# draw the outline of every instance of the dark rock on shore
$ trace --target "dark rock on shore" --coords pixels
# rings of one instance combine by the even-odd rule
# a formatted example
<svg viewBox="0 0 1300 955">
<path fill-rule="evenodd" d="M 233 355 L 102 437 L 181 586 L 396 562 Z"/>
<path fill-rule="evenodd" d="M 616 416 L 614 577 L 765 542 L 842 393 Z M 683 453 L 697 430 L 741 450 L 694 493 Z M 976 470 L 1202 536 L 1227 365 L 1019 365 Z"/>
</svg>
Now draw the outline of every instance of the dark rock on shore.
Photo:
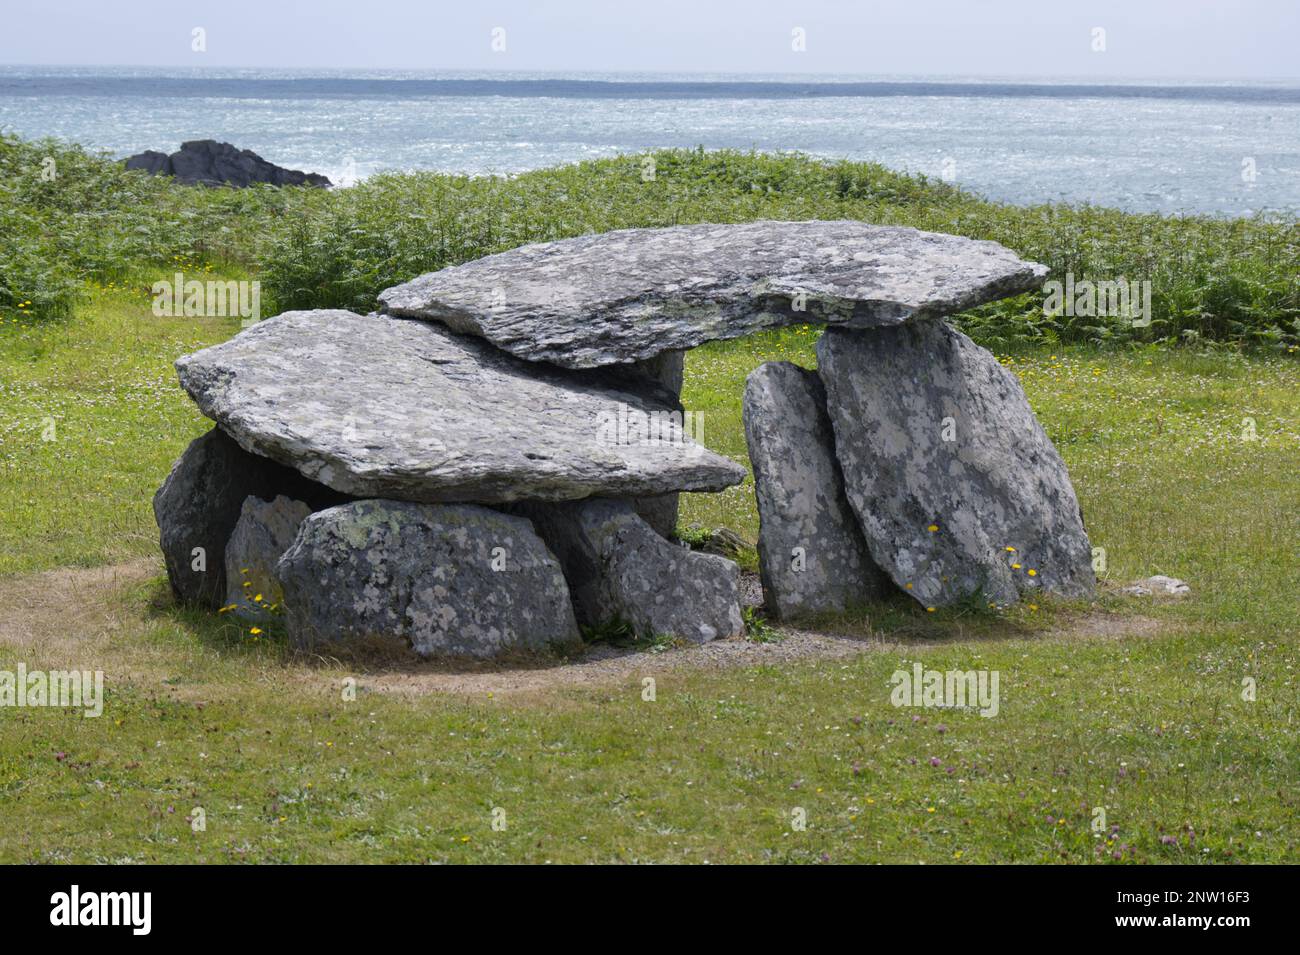
<svg viewBox="0 0 1300 955">
<path fill-rule="evenodd" d="M 146 151 L 124 160 L 127 170 L 142 170 L 155 175 L 161 174 L 173 176 L 178 182 L 195 185 L 246 187 L 254 183 L 267 183 L 278 186 L 298 186 L 329 187 L 333 184 L 323 175 L 284 168 L 268 162 L 250 150 L 239 150 L 233 145 L 212 140 L 197 140 L 182 143 L 181 149 L 169 155 L 156 151 Z"/>
</svg>

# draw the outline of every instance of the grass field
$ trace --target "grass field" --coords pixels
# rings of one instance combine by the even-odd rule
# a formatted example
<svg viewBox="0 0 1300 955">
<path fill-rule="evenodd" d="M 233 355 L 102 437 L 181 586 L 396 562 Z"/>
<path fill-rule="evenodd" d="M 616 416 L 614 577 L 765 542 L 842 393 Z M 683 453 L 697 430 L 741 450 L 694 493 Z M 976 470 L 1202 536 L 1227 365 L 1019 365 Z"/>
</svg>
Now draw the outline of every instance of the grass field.
<svg viewBox="0 0 1300 955">
<path fill-rule="evenodd" d="M 836 653 L 787 654 L 803 637 L 752 647 L 729 663 L 683 651 L 636 654 L 607 678 L 565 679 L 571 667 L 456 673 L 428 665 L 307 659 L 220 618 L 172 607 L 159 560 L 149 499 L 183 446 L 208 427 L 175 384 L 173 358 L 234 334 L 233 320 L 154 318 L 145 284 L 92 291 L 67 321 L 7 323 L 0 345 L 0 667 L 103 669 L 108 691 L 102 718 L 56 709 L 0 709 L 0 862 L 654 861 L 943 862 L 1300 862 L 1300 730 L 1299 371 L 1294 356 L 1150 347 L 1104 352 L 1084 345 L 1029 347 L 1006 357 L 1071 470 L 1094 546 L 1106 548 L 1105 586 L 1095 605 L 1049 603 L 991 614 L 922 613 L 903 600 L 821 626 Z M 705 443 L 744 463 L 739 398 L 747 371 L 773 357 L 812 365 L 815 330 L 795 330 L 697 349 L 688 356 L 686 406 L 705 412 Z M 996 669 L 1002 678 L 999 714 L 892 707 L 889 676 L 919 660 L 929 669 Z M 687 501 L 682 522 L 756 532 L 752 485 Z M 1194 595 L 1182 601 L 1121 597 L 1115 584 L 1157 572 L 1189 580 Z M 206 828 L 196 832 L 189 818 L 201 806 Z M 655 679 L 654 701 L 644 699 L 644 678 Z"/>
</svg>

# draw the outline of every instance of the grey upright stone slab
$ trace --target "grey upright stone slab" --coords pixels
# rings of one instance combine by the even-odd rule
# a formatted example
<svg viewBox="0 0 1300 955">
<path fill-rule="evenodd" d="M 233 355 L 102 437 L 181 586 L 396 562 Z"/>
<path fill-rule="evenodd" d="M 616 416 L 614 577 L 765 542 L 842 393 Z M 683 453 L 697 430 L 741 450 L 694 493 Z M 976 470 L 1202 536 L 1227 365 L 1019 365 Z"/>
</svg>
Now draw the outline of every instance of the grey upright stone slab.
<svg viewBox="0 0 1300 955">
<path fill-rule="evenodd" d="M 179 380 L 201 409 L 248 449 L 296 468 L 311 478 L 350 495 L 430 502 L 576 499 L 594 494 L 635 497 L 684 490 L 719 490 L 743 480 L 743 467 L 696 444 L 684 431 L 676 400 L 648 381 L 613 385 L 611 372 L 577 372 L 521 361 L 479 339 L 456 335 L 433 323 L 331 310 L 287 313 L 255 325 L 229 341 L 178 360 Z"/>
<path fill-rule="evenodd" d="M 615 231 L 522 247 L 430 273 L 380 293 L 380 301 L 390 314 L 438 320 L 456 331 L 481 336 L 522 358 L 579 369 L 648 359 L 664 351 L 690 348 L 709 340 L 734 338 L 772 327 L 809 322 L 856 327 L 891 326 L 919 318 L 945 315 L 1040 286 L 1047 269 L 1025 261 L 996 243 L 899 227 L 840 220 L 697 225 Z"/>
<path fill-rule="evenodd" d="M 611 371 L 624 371 L 630 376 L 642 375 L 657 383 L 667 390 L 675 399 L 679 399 L 684 382 L 684 363 L 685 353 L 681 351 L 666 351 L 652 358 L 626 365 L 610 366 Z M 661 536 L 670 539 L 675 536 L 679 514 L 679 494 L 675 493 L 640 497 L 631 499 L 635 511 Z M 698 433 L 693 432 L 692 436 L 699 438 Z"/>
<path fill-rule="evenodd" d="M 1079 505 L 1062 460 L 1035 417 L 1016 378 L 988 352 L 940 320 L 891 329 L 856 331 L 830 328 L 819 341 L 817 353 L 847 495 L 860 522 L 872 556 L 905 590 L 926 606 L 944 606 L 974 596 L 1000 605 L 1040 590 L 1073 597 L 1091 594 L 1096 584 Z"/>
<path fill-rule="evenodd" d="M 154 497 L 153 508 L 160 531 L 160 542 L 170 583 L 178 599 L 215 608 L 220 606 L 227 593 L 225 550 L 246 498 L 252 495 L 269 498 L 281 492 L 317 500 L 326 489 L 315 487 L 298 473 L 245 450 L 217 427 L 189 444 Z"/>
<path fill-rule="evenodd" d="M 277 562 L 294 542 L 302 523 L 312 512 L 306 503 L 279 495 L 269 502 L 253 495 L 244 500 L 240 516 L 226 546 L 225 557 L 227 586 L 226 607 L 242 619 L 264 621 L 272 616 L 272 608 L 283 606 L 283 594 L 276 572 Z"/>
<path fill-rule="evenodd" d="M 559 565 L 525 519 L 475 505 L 426 505 L 384 500 L 364 500 L 318 512 L 307 519 L 277 569 L 284 591 L 287 627 L 294 642 L 307 648 L 374 637 L 404 638 L 420 656 L 442 654 L 488 657 L 513 649 L 535 649 L 576 643 L 579 638 L 568 589 Z"/>
<path fill-rule="evenodd" d="M 661 538 L 625 501 L 596 499 L 579 502 L 517 505 L 519 512 L 528 516 L 564 569 L 580 624 L 594 628 L 615 621 L 626 623 L 640 636 L 669 635 L 697 643 L 739 635 L 743 630 L 738 587 L 738 565 L 722 557 L 694 552 Z"/>
<path fill-rule="evenodd" d="M 761 365 L 747 377 L 743 402 L 744 429 L 754 476 L 760 523 L 758 551 L 766 604 L 777 616 L 788 619 L 824 612 L 843 612 L 846 608 L 879 598 L 894 588 L 870 557 L 858 523 L 845 495 L 826 406 L 825 392 L 817 373 L 783 361 Z"/>
</svg>

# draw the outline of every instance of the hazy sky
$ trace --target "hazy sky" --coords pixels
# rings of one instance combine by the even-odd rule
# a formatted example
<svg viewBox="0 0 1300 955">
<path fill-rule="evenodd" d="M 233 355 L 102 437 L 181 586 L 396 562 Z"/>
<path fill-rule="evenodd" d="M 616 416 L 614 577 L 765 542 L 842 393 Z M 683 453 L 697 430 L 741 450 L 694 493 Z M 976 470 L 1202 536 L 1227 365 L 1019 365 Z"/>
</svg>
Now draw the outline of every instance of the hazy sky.
<svg viewBox="0 0 1300 955">
<path fill-rule="evenodd" d="M 1300 46 L 1300 0 L 616 0 L 207 0 L 0 0 L 0 64 L 539 70 L 558 71 L 674 71 L 1025 75 L 1103 77 L 1295 77 Z M 206 53 L 192 50 L 192 29 L 206 31 Z M 804 30 L 806 50 L 792 50 L 792 30 Z M 494 28 L 504 29 L 504 52 L 492 51 Z M 1094 28 L 1104 28 L 1105 51 L 1094 51 Z"/>
</svg>

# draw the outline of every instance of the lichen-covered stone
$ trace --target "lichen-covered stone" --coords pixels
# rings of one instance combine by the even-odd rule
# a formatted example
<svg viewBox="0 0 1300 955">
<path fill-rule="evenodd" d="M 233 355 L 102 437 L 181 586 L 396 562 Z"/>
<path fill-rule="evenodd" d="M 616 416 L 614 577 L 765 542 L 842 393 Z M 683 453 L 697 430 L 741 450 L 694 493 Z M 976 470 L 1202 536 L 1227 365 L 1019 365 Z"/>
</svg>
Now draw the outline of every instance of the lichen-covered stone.
<svg viewBox="0 0 1300 955">
<path fill-rule="evenodd" d="M 281 559 L 276 570 L 284 590 L 285 622 L 294 643 L 308 648 L 373 637 L 403 638 L 420 654 L 489 657 L 512 649 L 535 649 L 575 643 L 579 638 L 566 582 L 559 566 L 526 519 L 475 505 L 432 505 L 383 500 L 363 500 L 315 513 L 305 520 L 294 543 Z"/>
<path fill-rule="evenodd" d="M 611 370 L 621 372 L 630 376 L 644 376 L 660 385 L 669 392 L 674 399 L 679 399 L 684 382 L 684 351 L 666 351 L 646 360 L 623 366 L 612 366 Z M 675 536 L 679 515 L 679 494 L 675 493 L 638 497 L 630 499 L 634 510 L 661 536 L 671 539 Z M 694 432 L 692 436 L 699 439 L 699 432 Z"/>
<path fill-rule="evenodd" d="M 828 329 L 819 342 L 817 354 L 847 496 L 876 563 L 924 606 L 943 606 L 973 597 L 1000 605 L 1040 590 L 1075 597 L 1091 594 L 1095 587 L 1090 546 L 1065 465 L 1034 415 L 1015 376 L 964 335 L 938 320 L 879 330 Z"/>
<path fill-rule="evenodd" d="M 225 551 L 245 499 L 251 495 L 269 499 L 281 492 L 318 503 L 342 500 L 288 468 L 246 451 L 217 427 L 189 444 L 154 497 L 153 508 L 160 531 L 160 544 L 171 586 L 178 599 L 215 608 L 221 605 L 227 591 Z"/>
<path fill-rule="evenodd" d="M 744 432 L 753 469 L 760 524 L 758 552 L 766 606 L 778 617 L 788 619 L 846 609 L 880 597 L 894 588 L 870 556 L 856 518 L 847 500 L 834 449 L 834 440 L 825 405 L 825 392 L 817 374 L 787 362 L 769 362 L 756 369 L 746 380 L 743 402 Z"/>
<path fill-rule="evenodd" d="M 692 551 L 661 538 L 625 501 L 595 499 L 581 502 L 518 505 L 519 512 L 527 515 L 564 569 L 579 622 L 586 627 L 601 627 L 615 622 L 628 625 L 640 636 L 670 636 L 697 643 L 739 635 L 743 630 L 738 587 L 738 565 L 722 557 Z"/>
<path fill-rule="evenodd" d="M 289 312 L 257 324 L 229 341 L 178 360 L 180 381 L 200 408 L 248 449 L 291 466 L 311 478 L 349 495 L 429 502 L 575 499 L 594 494 L 634 497 L 683 490 L 718 490 L 742 481 L 745 469 L 690 440 L 676 399 L 646 378 L 613 384 L 613 372 L 575 372 L 521 361 L 478 339 L 456 335 L 433 323 L 337 311 Z"/>
<path fill-rule="evenodd" d="M 306 503 L 278 495 L 270 502 L 252 495 L 244 500 L 240 516 L 226 546 L 225 557 L 227 585 L 226 607 L 237 616 L 250 621 L 265 621 L 273 615 L 272 609 L 283 605 L 283 594 L 276 572 L 276 564 L 293 543 L 302 523 L 312 512 Z"/>
<path fill-rule="evenodd" d="M 576 369 L 643 360 L 668 350 L 688 349 L 709 340 L 734 338 L 772 327 L 810 322 L 857 327 L 891 326 L 915 319 L 949 314 L 1040 286 L 1047 268 L 1025 261 L 993 242 L 849 220 L 696 225 L 621 230 L 526 246 L 429 273 L 379 294 L 384 309 L 391 314 L 438 320 L 459 333 L 478 335 L 522 358 Z"/>
<path fill-rule="evenodd" d="M 1155 575 L 1120 589 L 1123 594 L 1134 596 L 1147 596 L 1158 595 L 1182 598 L 1191 595 L 1190 586 L 1184 581 L 1164 575 Z"/>
</svg>

